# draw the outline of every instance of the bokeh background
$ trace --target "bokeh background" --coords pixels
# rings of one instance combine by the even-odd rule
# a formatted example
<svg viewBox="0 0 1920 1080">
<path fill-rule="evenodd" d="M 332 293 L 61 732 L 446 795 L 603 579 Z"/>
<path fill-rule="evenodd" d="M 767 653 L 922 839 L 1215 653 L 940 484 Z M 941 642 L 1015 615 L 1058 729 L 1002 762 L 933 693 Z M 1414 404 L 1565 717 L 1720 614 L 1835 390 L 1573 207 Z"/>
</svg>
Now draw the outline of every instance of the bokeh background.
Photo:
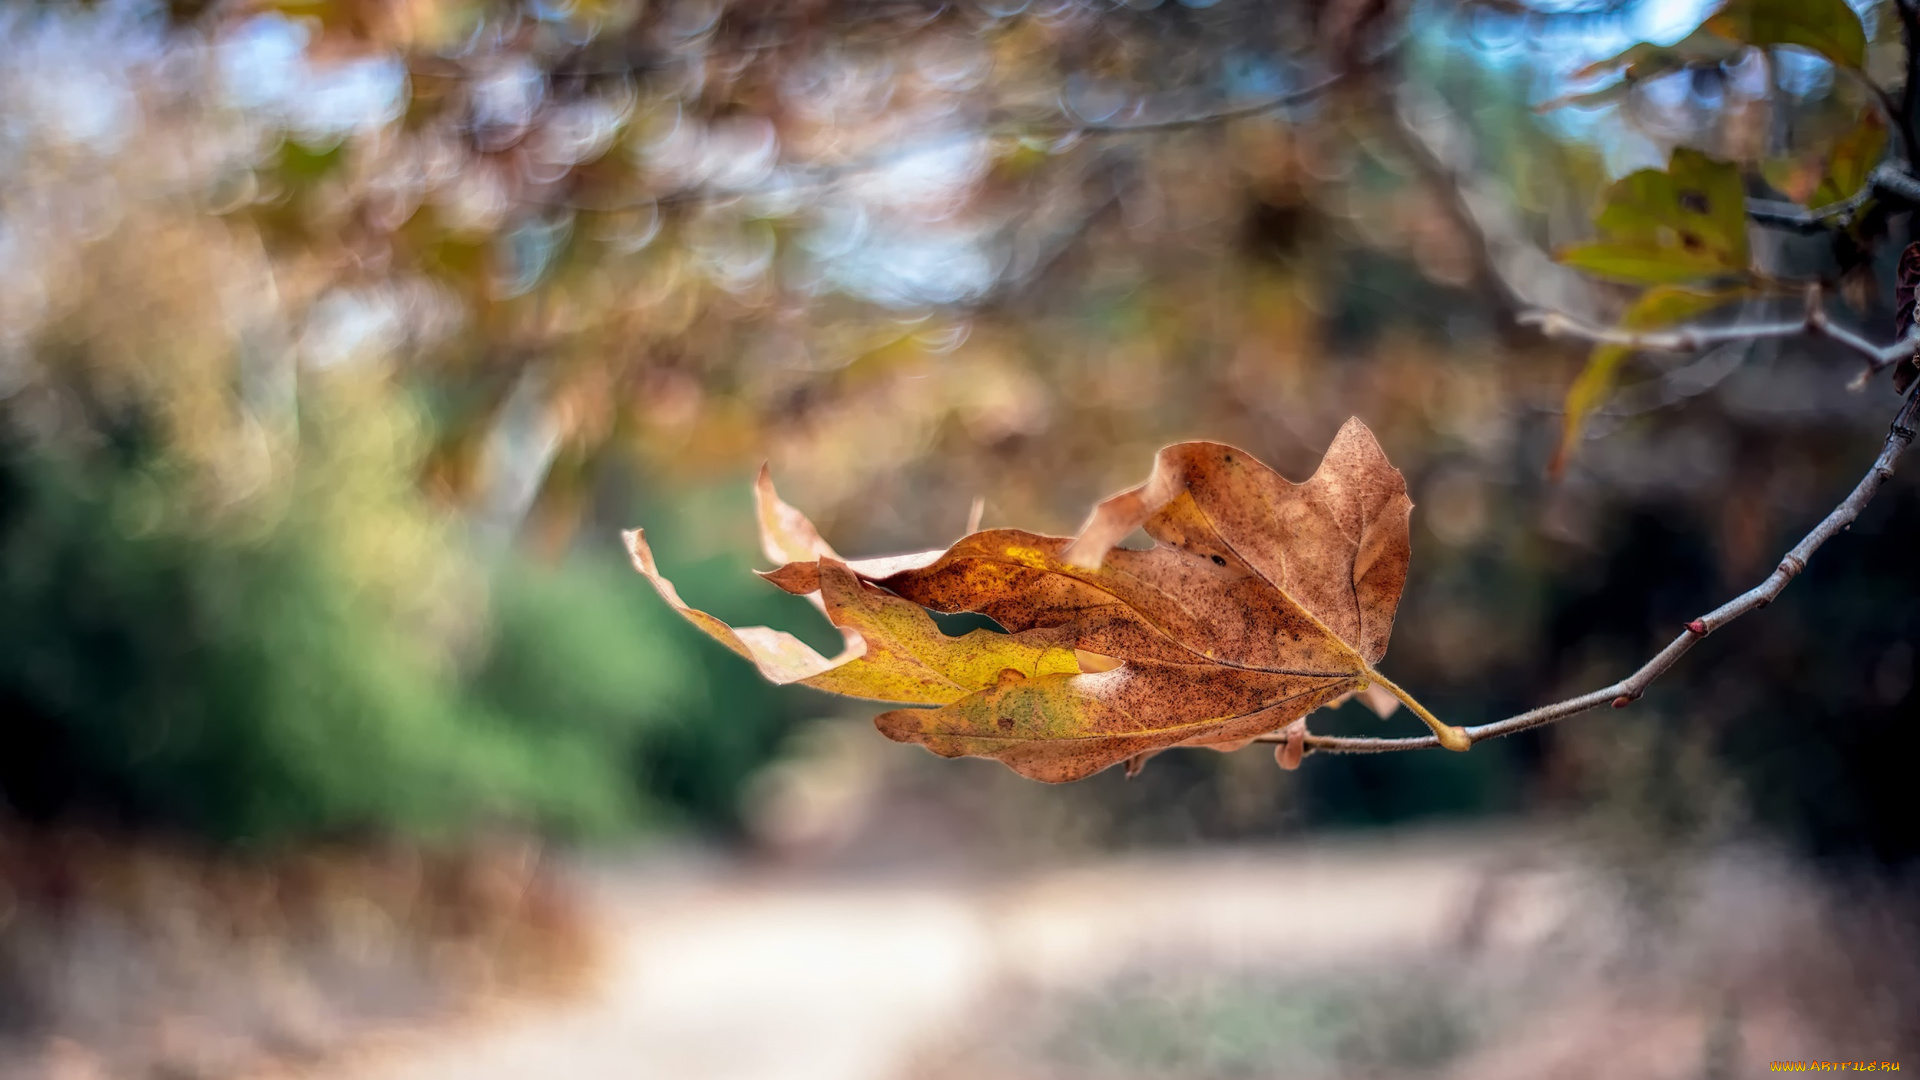
<svg viewBox="0 0 1920 1080">
<path fill-rule="evenodd" d="M 1642 41 L 1678 42 L 1711 12 L 1707 3 L 1297 0 L 251 0 L 10 3 L 0 15 L 0 1074 L 20 1077 L 438 1076 L 885 1077 L 1738 1076 L 1778 1059 L 1920 1060 L 1920 946 L 1911 787 L 1920 502 L 1906 473 L 1770 609 L 1712 637 L 1634 706 L 1452 754 L 1317 757 L 1284 774 L 1266 751 L 1176 753 L 1060 788 L 884 741 L 861 704 L 775 687 L 677 618 L 625 564 L 617 531 L 640 524 L 685 597 L 733 622 L 778 624 L 823 647 L 836 636 L 806 604 L 759 581 L 749 479 L 762 461 L 841 552 L 870 555 L 949 543 L 981 499 L 984 523 L 1070 534 L 1094 500 L 1145 477 L 1157 446 L 1187 437 L 1232 442 L 1302 479 L 1348 415 L 1368 422 L 1412 486 L 1415 564 L 1385 669 L 1453 723 L 1482 722 L 1613 681 L 1701 613 L 1758 580 L 1869 464 L 1899 399 L 1830 342 L 1788 338 L 1635 359 L 1561 476 L 1548 476 L 1583 345 L 1542 339 L 1513 316 L 1538 304 L 1607 322 L 1633 295 L 1553 264 L 1553 248 L 1587 238 L 1605 185 L 1686 145 L 1744 164 L 1801 200 L 1874 99 L 1815 53 L 1787 48 L 1699 63 L 1567 106 L 1582 67 Z M 1828 279 L 1835 320 L 1891 341 L 1893 268 L 1910 215 L 1879 210 L 1841 236 L 1754 233 L 1780 273 Z M 1874 79 L 1898 85 L 1906 63 L 1894 3 L 1858 1 Z M 1353 706 L 1313 716 L 1317 732 L 1413 732 Z"/>
</svg>

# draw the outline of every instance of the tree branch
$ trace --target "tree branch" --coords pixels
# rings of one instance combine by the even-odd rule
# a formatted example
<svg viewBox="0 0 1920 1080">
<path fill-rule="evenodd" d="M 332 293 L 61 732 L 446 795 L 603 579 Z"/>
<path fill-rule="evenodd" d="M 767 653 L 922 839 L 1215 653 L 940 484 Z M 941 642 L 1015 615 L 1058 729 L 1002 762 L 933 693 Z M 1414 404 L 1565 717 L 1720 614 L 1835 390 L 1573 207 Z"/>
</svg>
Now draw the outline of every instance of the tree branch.
<svg viewBox="0 0 1920 1080">
<path fill-rule="evenodd" d="M 1035 121 L 1016 118 L 990 118 L 982 128 L 951 132 L 926 140 L 892 146 L 867 158 L 837 163 L 788 163 L 786 181 L 777 185 L 761 184 L 743 187 L 691 186 L 637 201 L 597 205 L 570 200 L 520 199 L 527 205 L 553 205 L 591 212 L 612 212 L 649 206 L 685 205 L 793 193 L 823 194 L 851 179 L 876 173 L 915 157 L 983 139 L 1016 138 L 1080 139 L 1162 132 L 1217 125 L 1279 111 L 1316 99 L 1347 77 L 1346 73 L 1334 73 L 1292 90 L 1205 112 L 1159 118 L 1092 122 L 1081 120 L 1062 109 L 1053 120 Z M 1380 51 L 1384 56 L 1400 46 L 1397 41 Z"/>
<path fill-rule="evenodd" d="M 1684 327 L 1659 331 L 1636 331 L 1594 325 L 1556 311 L 1529 311 L 1517 316 L 1522 324 L 1537 326 L 1545 336 L 1575 338 L 1601 344 L 1619 345 L 1648 351 L 1690 352 L 1729 342 L 1765 338 L 1784 338 L 1804 335 L 1829 339 L 1862 356 L 1866 367 L 1855 384 L 1863 384 L 1866 378 L 1914 354 L 1920 331 L 1912 332 L 1904 339 L 1881 347 L 1854 332 L 1831 322 L 1821 302 L 1821 292 L 1817 286 L 1809 290 L 1806 315 L 1798 320 L 1706 327 Z"/>
<path fill-rule="evenodd" d="M 1878 192 L 1909 205 L 1920 205 L 1920 179 L 1905 169 L 1897 166 L 1882 164 L 1870 176 L 1870 182 Z"/>
<path fill-rule="evenodd" d="M 1315 99 L 1344 78 L 1344 74 L 1336 73 L 1291 91 L 1212 111 L 1168 118 L 1125 121 L 1068 122 L 1061 128 L 1047 133 L 1058 137 L 1112 135 L 1166 131 L 1213 125 L 1281 110 Z"/>
<path fill-rule="evenodd" d="M 1606 687 L 1492 723 L 1462 728 L 1472 743 L 1512 734 L 1560 721 L 1610 703 L 1617 709 L 1631 704 L 1702 638 L 1744 615 L 1767 605 L 1804 569 L 1815 550 L 1852 524 L 1891 475 L 1896 458 L 1915 440 L 1915 425 L 1920 422 L 1920 386 L 1916 386 L 1904 401 L 1891 426 L 1880 453 L 1853 491 L 1784 556 L 1772 573 L 1758 585 L 1688 624 L 1679 636 L 1631 675 Z M 1434 736 L 1398 738 L 1359 738 L 1307 735 L 1307 750 L 1330 753 L 1372 753 L 1440 747 Z M 1283 732 L 1261 736 L 1257 741 L 1284 743 L 1288 738 Z"/>
<path fill-rule="evenodd" d="M 1760 225 L 1807 233 L 1848 227 L 1864 204 L 1876 197 L 1908 205 L 1920 204 L 1920 181 L 1895 164 L 1883 163 L 1875 168 L 1862 188 L 1846 199 L 1819 207 L 1803 208 L 1794 203 L 1765 199 L 1748 199 L 1746 206 L 1749 219 Z"/>
</svg>

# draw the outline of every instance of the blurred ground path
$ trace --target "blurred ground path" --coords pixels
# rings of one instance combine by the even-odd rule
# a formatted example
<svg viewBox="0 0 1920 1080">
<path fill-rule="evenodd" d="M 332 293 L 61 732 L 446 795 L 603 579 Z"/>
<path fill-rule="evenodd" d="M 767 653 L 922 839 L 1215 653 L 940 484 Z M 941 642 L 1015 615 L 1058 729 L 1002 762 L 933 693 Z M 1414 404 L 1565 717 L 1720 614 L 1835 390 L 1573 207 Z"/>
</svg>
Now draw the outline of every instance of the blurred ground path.
<svg viewBox="0 0 1920 1080">
<path fill-rule="evenodd" d="M 1542 834 L 1476 833 L 1175 853 L 980 880 L 909 870 L 852 881 L 804 873 L 714 867 L 661 874 L 657 867 L 599 868 L 589 875 L 611 942 L 604 979 L 591 997 L 560 1007 L 502 1010 L 341 1060 L 326 1076 L 387 1080 L 513 1077 L 835 1080 L 882 1080 L 900 1075 L 919 1050 L 956 1036 L 997 993 L 1082 988 L 1162 959 L 1206 966 L 1319 966 L 1450 950 L 1525 945 L 1560 923 L 1573 889 L 1543 857 L 1555 845 Z M 1493 881 L 1501 882 L 1499 919 L 1483 918 Z"/>
</svg>

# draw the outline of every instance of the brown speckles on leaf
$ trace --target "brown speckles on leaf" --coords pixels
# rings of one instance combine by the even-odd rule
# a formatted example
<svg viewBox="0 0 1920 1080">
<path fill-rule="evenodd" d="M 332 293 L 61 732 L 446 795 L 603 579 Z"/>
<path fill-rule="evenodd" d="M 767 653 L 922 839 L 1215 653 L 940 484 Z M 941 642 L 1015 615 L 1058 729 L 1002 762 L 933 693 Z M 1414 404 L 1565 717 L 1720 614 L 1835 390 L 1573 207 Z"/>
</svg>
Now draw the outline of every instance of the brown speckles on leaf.
<svg viewBox="0 0 1920 1080">
<path fill-rule="evenodd" d="M 1206 529 L 1219 537 L 1222 548 L 1360 652 L 1370 664 L 1383 656 L 1411 554 L 1408 518 L 1412 505 L 1403 479 L 1364 424 L 1352 419 L 1340 429 L 1313 478 L 1296 485 L 1232 448 L 1212 443 L 1183 443 L 1161 450 L 1150 480 L 1099 505 L 1066 555 L 1071 562 L 1098 565 L 1136 527 L 1158 540 Z M 1223 467 L 1234 456 L 1243 459 L 1236 468 Z"/>
<path fill-rule="evenodd" d="M 881 731 L 895 740 L 918 742 L 944 757 L 985 756 L 997 758 L 1029 778 L 1053 782 L 1077 780 L 1144 752 L 1176 745 L 1209 745 L 1244 740 L 1275 729 L 1338 696 L 1351 682 L 1337 677 L 1246 672 L 1201 665 L 1174 665 L 1143 662 L 1098 675 L 1045 676 L 991 689 L 937 709 L 902 709 L 883 714 L 875 720 Z"/>
</svg>

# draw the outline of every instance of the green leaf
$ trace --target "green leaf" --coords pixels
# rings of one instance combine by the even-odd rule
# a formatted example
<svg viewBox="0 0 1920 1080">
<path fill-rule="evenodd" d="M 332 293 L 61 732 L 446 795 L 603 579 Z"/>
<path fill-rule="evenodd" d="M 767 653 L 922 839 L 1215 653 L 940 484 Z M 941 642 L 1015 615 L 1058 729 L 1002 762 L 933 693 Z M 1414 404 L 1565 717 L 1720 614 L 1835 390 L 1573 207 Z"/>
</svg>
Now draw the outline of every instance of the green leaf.
<svg viewBox="0 0 1920 1080">
<path fill-rule="evenodd" d="M 279 179 L 291 189 L 305 189 L 343 166 L 346 158 L 344 143 L 336 143 L 329 147 L 309 148 L 292 139 L 287 139 L 282 144 L 274 164 Z"/>
<path fill-rule="evenodd" d="M 1668 241 L 1670 232 L 1680 249 L 1702 258 L 1712 257 L 1729 269 L 1745 271 L 1748 260 L 1745 195 L 1738 168 L 1733 163 L 1717 161 L 1696 150 L 1681 147 L 1671 154 L 1667 171 L 1641 170 L 1614 184 L 1596 224 L 1610 240 Z"/>
<path fill-rule="evenodd" d="M 1556 476 L 1562 471 L 1579 443 L 1587 419 L 1611 396 L 1623 364 L 1636 350 L 1628 345 L 1604 344 L 1594 347 L 1584 368 L 1569 389 L 1564 405 L 1562 438 L 1549 470 Z M 1619 328 L 1631 331 L 1648 331 L 1670 327 L 1690 318 L 1751 295 L 1752 290 L 1745 285 L 1707 291 L 1663 285 L 1644 292 L 1621 317 Z"/>
<path fill-rule="evenodd" d="M 1747 225 L 1744 190 L 1737 166 L 1714 160 L 1697 151 L 1683 148 L 1674 150 L 1667 170 L 1641 170 L 1616 181 L 1609 189 L 1595 223 L 1602 235 L 1598 241 L 1563 249 L 1558 261 L 1609 279 L 1638 284 L 1673 283 L 1742 275 L 1748 270 Z"/>
<path fill-rule="evenodd" d="M 1713 32 L 1727 38 L 1757 46 L 1791 45 L 1809 49 L 1840 65 L 1856 69 L 1864 67 L 1867 39 L 1861 19 L 1844 0 L 1730 0 L 1703 25 Z"/>
<path fill-rule="evenodd" d="M 1644 245 L 1597 242 L 1562 248 L 1556 255 L 1558 262 L 1606 279 L 1632 284 L 1666 284 L 1696 281 L 1726 275 L 1729 269 L 1716 257 L 1703 257 L 1689 251 L 1652 248 Z"/>
</svg>

